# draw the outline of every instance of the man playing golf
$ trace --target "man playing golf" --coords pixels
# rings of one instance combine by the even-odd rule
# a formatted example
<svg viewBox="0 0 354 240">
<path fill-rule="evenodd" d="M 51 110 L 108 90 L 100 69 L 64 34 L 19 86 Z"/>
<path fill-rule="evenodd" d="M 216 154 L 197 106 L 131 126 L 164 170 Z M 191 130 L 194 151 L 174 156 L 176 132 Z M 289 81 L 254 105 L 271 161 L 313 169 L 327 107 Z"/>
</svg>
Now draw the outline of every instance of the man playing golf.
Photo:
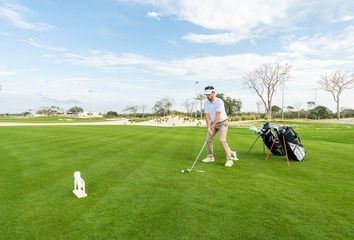
<svg viewBox="0 0 354 240">
<path fill-rule="evenodd" d="M 201 161 L 205 163 L 215 162 L 213 151 L 213 140 L 215 135 L 219 132 L 220 139 L 220 143 L 225 153 L 226 159 L 225 167 L 230 167 L 233 165 L 233 161 L 239 160 L 237 156 L 235 151 L 230 150 L 227 140 L 228 122 L 223 100 L 217 97 L 213 86 L 205 86 L 205 92 L 207 100 L 204 104 L 205 118 L 208 129 L 208 141 L 207 139 L 208 153 L 207 158 Z"/>
</svg>

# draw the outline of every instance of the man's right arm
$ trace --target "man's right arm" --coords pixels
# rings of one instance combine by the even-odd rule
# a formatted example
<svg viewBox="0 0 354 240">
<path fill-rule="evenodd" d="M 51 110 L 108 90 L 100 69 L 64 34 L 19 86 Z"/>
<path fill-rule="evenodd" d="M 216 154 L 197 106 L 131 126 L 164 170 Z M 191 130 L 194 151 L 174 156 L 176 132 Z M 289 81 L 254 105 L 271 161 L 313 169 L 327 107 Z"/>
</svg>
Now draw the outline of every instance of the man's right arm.
<svg viewBox="0 0 354 240">
<path fill-rule="evenodd" d="M 211 123 L 210 118 L 210 114 L 209 113 L 205 113 L 205 118 L 207 127 L 209 128 L 210 126 L 210 121 Z"/>
<path fill-rule="evenodd" d="M 210 115 L 209 113 L 205 113 L 205 118 L 208 131 L 208 134 L 212 135 L 214 131 L 213 127 L 211 125 Z"/>
</svg>

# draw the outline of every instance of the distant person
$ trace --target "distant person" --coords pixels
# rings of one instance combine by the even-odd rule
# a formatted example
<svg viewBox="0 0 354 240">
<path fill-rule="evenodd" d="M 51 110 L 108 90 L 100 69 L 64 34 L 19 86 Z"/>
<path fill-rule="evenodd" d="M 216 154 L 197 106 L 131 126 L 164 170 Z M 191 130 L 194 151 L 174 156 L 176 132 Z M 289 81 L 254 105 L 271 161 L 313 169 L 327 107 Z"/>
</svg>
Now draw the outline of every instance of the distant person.
<svg viewBox="0 0 354 240">
<path fill-rule="evenodd" d="M 227 142 L 228 121 L 227 116 L 225 109 L 223 100 L 217 97 L 215 90 L 213 86 L 205 86 L 205 92 L 207 100 L 204 104 L 205 118 L 208 130 L 208 141 L 207 139 L 208 153 L 207 158 L 201 160 L 205 163 L 210 163 L 215 161 L 214 157 L 213 142 L 214 136 L 219 132 L 220 139 L 220 143 L 224 151 L 225 157 L 226 155 L 226 160 L 225 167 L 230 167 L 233 165 L 233 161 L 239 160 L 237 157 L 236 151 L 232 151 L 229 146 Z"/>
</svg>

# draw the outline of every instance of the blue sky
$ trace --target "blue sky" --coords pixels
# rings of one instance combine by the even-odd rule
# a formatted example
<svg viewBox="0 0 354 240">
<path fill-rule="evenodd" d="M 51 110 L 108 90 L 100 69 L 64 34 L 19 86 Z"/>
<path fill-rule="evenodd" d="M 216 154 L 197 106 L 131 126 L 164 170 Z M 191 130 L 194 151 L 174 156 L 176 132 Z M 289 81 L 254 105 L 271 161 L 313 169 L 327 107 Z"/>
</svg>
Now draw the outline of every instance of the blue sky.
<svg viewBox="0 0 354 240">
<path fill-rule="evenodd" d="M 262 64 L 278 62 L 291 65 L 291 80 L 285 86 L 285 106 L 299 104 L 306 110 L 306 102 L 316 100 L 318 104 L 325 105 L 334 110 L 336 105 L 329 93 L 315 89 L 320 76 L 338 70 L 354 71 L 354 1 L 342 0 L 251 0 L 247 1 L 227 0 L 88 0 L 84 1 L 50 0 L 12 1 L 0 0 L 0 112 L 16 113 L 53 105 L 66 109 L 78 105 L 89 111 L 90 99 L 92 111 L 106 112 L 111 110 L 120 112 L 129 105 L 147 105 L 147 111 L 151 110 L 156 101 L 166 97 L 172 98 L 176 110 L 185 110 L 182 103 L 193 98 L 196 92 L 201 93 L 205 85 L 214 85 L 217 91 L 233 98 L 240 98 L 243 103 L 242 111 L 257 111 L 256 102 L 260 100 L 249 90 L 244 88 L 243 77 Z M 342 107 L 354 108 L 354 88 L 342 93 Z M 281 91 L 274 96 L 273 104 L 281 106 Z"/>
</svg>

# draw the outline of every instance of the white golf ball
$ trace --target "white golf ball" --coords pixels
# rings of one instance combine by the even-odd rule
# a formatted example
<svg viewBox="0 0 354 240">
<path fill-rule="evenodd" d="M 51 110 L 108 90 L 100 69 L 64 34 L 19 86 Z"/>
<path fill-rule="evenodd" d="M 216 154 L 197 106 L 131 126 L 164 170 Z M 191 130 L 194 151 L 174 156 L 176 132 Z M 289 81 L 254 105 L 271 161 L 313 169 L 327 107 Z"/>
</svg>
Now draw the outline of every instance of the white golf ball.
<svg viewBox="0 0 354 240">
<path fill-rule="evenodd" d="M 184 170 L 182 168 L 181 172 L 184 173 Z"/>
</svg>

